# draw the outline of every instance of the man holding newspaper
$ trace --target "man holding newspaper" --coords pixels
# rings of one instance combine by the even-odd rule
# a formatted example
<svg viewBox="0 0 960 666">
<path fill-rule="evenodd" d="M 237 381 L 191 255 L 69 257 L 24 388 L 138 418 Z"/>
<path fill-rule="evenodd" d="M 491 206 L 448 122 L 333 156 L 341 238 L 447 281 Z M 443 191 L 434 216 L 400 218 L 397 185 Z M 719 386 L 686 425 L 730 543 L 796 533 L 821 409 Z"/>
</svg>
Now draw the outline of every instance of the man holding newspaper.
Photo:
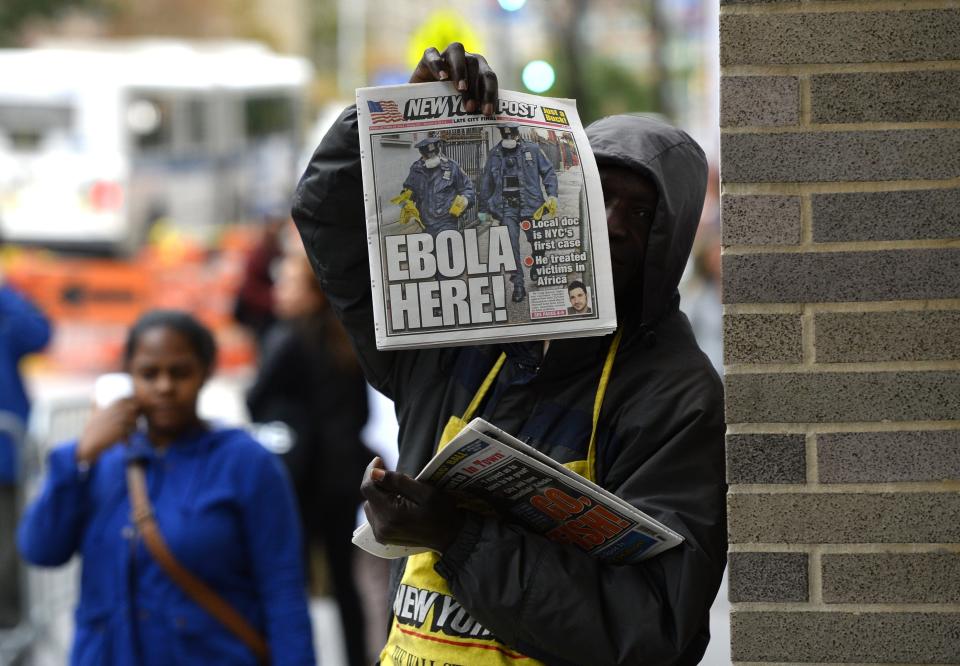
<svg viewBox="0 0 960 666">
<path fill-rule="evenodd" d="M 352 336 L 370 383 L 395 400 L 400 427 L 399 471 L 387 472 L 376 458 L 362 481 L 368 518 L 379 541 L 434 549 L 396 561 L 391 579 L 392 624 L 380 663 L 521 664 L 696 664 L 709 641 L 708 613 L 724 569 L 726 544 L 722 387 L 678 307 L 677 287 L 696 229 L 704 197 L 707 167 L 702 151 L 686 134 L 660 122 L 633 116 L 606 117 L 587 128 L 603 185 L 619 330 L 610 336 L 496 345 L 383 352 L 376 349 L 369 281 L 356 109 L 347 109 L 317 149 L 297 191 L 293 213 L 311 260 L 334 307 Z M 682 536 L 684 542 L 646 561 L 616 566 L 568 544 L 556 543 L 514 524 L 459 509 L 442 493 L 411 477 L 474 416 L 480 416 L 608 490 Z M 497 79 L 483 58 L 453 43 L 442 52 L 427 49 L 410 82 L 450 80 L 464 97 L 466 111 L 493 115 L 498 99 Z"/>
</svg>

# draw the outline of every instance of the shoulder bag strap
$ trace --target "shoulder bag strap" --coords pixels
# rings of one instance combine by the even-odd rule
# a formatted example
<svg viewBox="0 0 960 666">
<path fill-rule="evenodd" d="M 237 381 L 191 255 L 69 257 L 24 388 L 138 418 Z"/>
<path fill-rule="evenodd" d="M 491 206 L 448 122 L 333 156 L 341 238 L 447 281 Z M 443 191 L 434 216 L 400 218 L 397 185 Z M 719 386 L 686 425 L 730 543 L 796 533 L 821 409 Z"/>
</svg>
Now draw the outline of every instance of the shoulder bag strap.
<svg viewBox="0 0 960 666">
<path fill-rule="evenodd" d="M 130 461 L 125 470 L 134 526 L 142 538 L 145 546 L 155 561 L 173 582 L 198 605 L 209 613 L 249 648 L 263 664 L 269 664 L 269 651 L 264 637 L 224 599 L 211 588 L 181 565 L 167 546 L 155 520 L 147 491 L 145 472 L 142 463 Z"/>
</svg>

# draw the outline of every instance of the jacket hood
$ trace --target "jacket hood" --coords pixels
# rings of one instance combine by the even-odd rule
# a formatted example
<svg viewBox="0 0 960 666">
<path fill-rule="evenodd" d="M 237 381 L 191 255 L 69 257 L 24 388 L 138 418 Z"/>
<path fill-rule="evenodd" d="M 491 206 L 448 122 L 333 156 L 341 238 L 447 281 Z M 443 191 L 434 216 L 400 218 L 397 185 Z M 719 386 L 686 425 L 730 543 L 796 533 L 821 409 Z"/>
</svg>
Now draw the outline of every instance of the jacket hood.
<svg viewBox="0 0 960 666">
<path fill-rule="evenodd" d="M 641 324 L 653 325 L 671 309 L 678 298 L 677 288 L 693 244 L 704 201 L 708 168 L 703 150 L 688 134 L 663 122 L 651 118 L 631 115 L 617 115 L 598 120 L 585 129 L 598 166 L 613 165 L 628 168 L 651 180 L 658 189 L 659 198 L 647 245 L 646 257 L 638 257 L 636 261 L 644 263 L 642 305 L 629 312 L 618 313 L 622 319 L 635 319 L 639 313 Z"/>
</svg>

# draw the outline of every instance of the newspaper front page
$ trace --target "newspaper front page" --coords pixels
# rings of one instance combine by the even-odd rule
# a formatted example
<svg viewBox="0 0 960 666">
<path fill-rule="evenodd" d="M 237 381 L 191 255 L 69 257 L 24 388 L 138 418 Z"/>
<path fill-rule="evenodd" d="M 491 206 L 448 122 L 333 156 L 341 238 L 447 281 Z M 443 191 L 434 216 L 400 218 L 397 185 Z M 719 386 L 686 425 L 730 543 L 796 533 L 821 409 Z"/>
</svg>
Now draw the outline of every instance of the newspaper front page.
<svg viewBox="0 0 960 666">
<path fill-rule="evenodd" d="M 554 541 L 570 544 L 600 559 L 616 564 L 626 564 L 646 559 L 683 541 L 681 536 L 623 500 L 478 417 L 434 457 L 417 478 L 454 495 L 460 505 L 485 514 L 496 514 L 502 519 L 517 523 Z M 369 524 L 364 524 L 355 531 L 353 543 L 375 555 L 386 558 L 405 557 L 428 549 L 377 543 Z"/>
<path fill-rule="evenodd" d="M 377 347 L 383 349 L 475 344 L 488 340 L 509 341 L 607 334 L 616 328 L 616 321 L 604 205 L 597 167 L 572 100 L 553 99 L 502 90 L 495 116 L 466 113 L 462 97 L 451 82 L 434 83 L 357 89 L 357 102 Z"/>
</svg>

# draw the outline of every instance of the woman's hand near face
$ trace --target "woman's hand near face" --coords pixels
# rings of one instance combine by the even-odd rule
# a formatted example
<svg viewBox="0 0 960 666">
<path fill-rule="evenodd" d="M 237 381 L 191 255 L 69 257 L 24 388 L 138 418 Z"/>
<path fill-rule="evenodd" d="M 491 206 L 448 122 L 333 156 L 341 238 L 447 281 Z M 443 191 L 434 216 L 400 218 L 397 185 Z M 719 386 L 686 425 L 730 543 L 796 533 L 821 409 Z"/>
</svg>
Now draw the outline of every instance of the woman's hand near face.
<svg viewBox="0 0 960 666">
<path fill-rule="evenodd" d="M 140 412 L 140 407 L 134 398 L 126 398 L 115 402 L 104 408 L 95 409 L 86 425 L 77 445 L 77 461 L 92 464 L 105 451 L 115 444 L 126 439 L 135 430 L 137 418 Z"/>
</svg>

